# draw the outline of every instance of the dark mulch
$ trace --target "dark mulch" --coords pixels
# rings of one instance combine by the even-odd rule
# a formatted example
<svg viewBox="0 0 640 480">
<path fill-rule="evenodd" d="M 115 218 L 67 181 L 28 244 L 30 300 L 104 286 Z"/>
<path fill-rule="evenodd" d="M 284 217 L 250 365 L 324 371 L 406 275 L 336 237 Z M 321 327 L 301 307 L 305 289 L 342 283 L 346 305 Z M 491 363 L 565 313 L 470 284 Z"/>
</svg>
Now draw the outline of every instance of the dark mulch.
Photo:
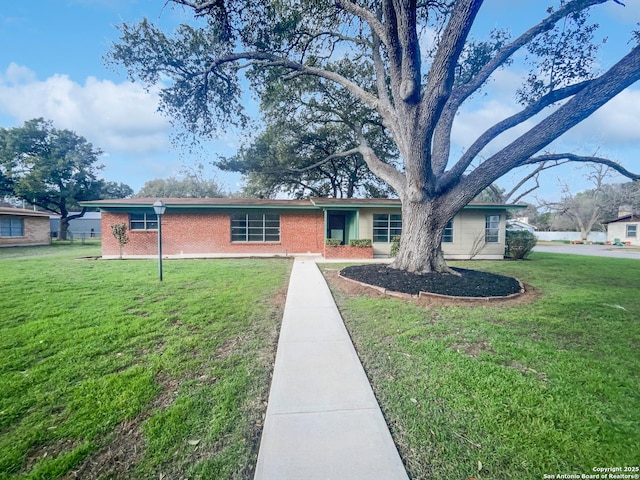
<svg viewBox="0 0 640 480">
<path fill-rule="evenodd" d="M 391 291 L 407 293 L 413 295 L 418 295 L 420 291 L 452 296 L 467 297 L 503 297 L 520 292 L 521 286 L 515 278 L 467 269 L 454 268 L 461 276 L 444 273 L 437 273 L 415 274 L 377 264 L 353 266 L 344 268 L 340 273 L 344 277 L 371 285 L 379 286 Z"/>
</svg>

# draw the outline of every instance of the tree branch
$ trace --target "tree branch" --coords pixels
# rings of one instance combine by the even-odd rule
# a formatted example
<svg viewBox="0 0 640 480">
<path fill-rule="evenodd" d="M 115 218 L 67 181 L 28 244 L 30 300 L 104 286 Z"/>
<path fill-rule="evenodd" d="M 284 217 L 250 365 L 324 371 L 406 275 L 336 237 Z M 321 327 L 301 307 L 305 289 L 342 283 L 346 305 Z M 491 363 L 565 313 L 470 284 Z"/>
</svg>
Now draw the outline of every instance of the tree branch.
<svg viewBox="0 0 640 480">
<path fill-rule="evenodd" d="M 364 160 L 371 171 L 373 173 L 385 181 L 397 192 L 402 192 L 406 181 L 405 175 L 393 166 L 381 161 L 370 146 L 363 133 L 361 126 L 355 130 L 360 145 L 359 149 L 362 155 Z"/>
<path fill-rule="evenodd" d="M 468 148 L 460 159 L 442 178 L 439 188 L 446 189 L 462 175 L 477 156 L 488 144 L 500 135 L 510 129 L 525 122 L 539 113 L 545 108 L 553 104 L 576 94 L 588 86 L 591 81 L 586 81 L 574 85 L 553 91 L 541 98 L 536 102 L 516 114 L 501 121 L 486 131 Z"/>
<path fill-rule="evenodd" d="M 371 29 L 382 41 L 389 49 L 390 45 L 390 41 L 386 33 L 385 27 L 371 11 L 348 0 L 336 0 L 336 5 L 343 9 L 343 10 L 356 16 L 369 25 Z"/>
<path fill-rule="evenodd" d="M 622 175 L 634 181 L 640 180 L 640 174 L 636 174 L 629 171 L 616 162 L 605 158 L 590 156 L 581 156 L 569 153 L 559 153 L 557 154 L 547 154 L 531 158 L 521 163 L 523 165 L 529 165 L 538 163 L 542 163 L 550 161 L 559 161 L 564 160 L 568 162 L 596 163 L 599 164 L 604 165 L 616 171 Z"/>
<path fill-rule="evenodd" d="M 619 93 L 640 79 L 640 45 L 638 45 L 606 72 L 599 77 L 590 81 L 588 85 L 555 111 L 527 132 L 512 142 L 483 163 L 459 182 L 460 188 L 456 190 L 465 192 L 460 199 L 469 201 L 486 186 L 512 169 L 522 165 L 530 164 L 533 156 L 574 126 L 578 124 Z M 618 165 L 617 171 L 623 174 L 627 171 Z M 630 174 L 631 178 L 638 179 L 638 175 Z M 546 158 L 536 157 L 542 162 Z"/>
<path fill-rule="evenodd" d="M 319 161 L 309 166 L 300 169 L 294 168 L 287 168 L 282 171 L 295 173 L 308 171 L 318 167 L 334 159 L 347 157 L 348 156 L 361 153 L 360 148 L 356 147 L 349 150 L 344 151 L 331 154 Z M 273 173 L 278 172 L 274 171 Z"/>
<path fill-rule="evenodd" d="M 473 93 L 479 89 L 499 67 L 503 65 L 514 53 L 527 44 L 537 36 L 552 29 L 557 22 L 573 13 L 576 13 L 595 5 L 604 3 L 610 0 L 574 0 L 568 2 L 563 6 L 536 25 L 532 27 L 515 40 L 498 51 L 494 56 L 473 78 L 470 82 L 459 87 L 453 92 L 449 101 L 453 103 L 453 110 L 457 111 L 458 107 Z"/>
<path fill-rule="evenodd" d="M 260 62 L 263 66 L 282 67 L 307 75 L 314 76 L 332 81 L 341 85 L 352 94 L 378 112 L 380 105 L 378 98 L 368 92 L 355 83 L 343 76 L 331 71 L 316 67 L 306 65 L 266 52 L 240 52 L 221 57 L 211 62 L 204 74 L 215 71 L 219 67 L 224 64 L 233 63 L 244 60 L 255 61 Z"/>
<path fill-rule="evenodd" d="M 449 157 L 449 144 L 452 125 L 455 117 L 460 107 L 465 100 L 484 85 L 491 75 L 499 68 L 517 51 L 527 44 L 534 38 L 542 33 L 551 30 L 558 21 L 572 14 L 609 0 L 574 0 L 564 5 L 539 23 L 528 30 L 515 40 L 502 48 L 493 57 L 470 81 L 453 90 L 444 108 L 436 129 L 434 139 L 434 172 L 443 173 Z M 462 172 L 468 167 L 468 163 L 462 168 Z M 458 176 L 462 173 L 458 170 Z"/>
</svg>

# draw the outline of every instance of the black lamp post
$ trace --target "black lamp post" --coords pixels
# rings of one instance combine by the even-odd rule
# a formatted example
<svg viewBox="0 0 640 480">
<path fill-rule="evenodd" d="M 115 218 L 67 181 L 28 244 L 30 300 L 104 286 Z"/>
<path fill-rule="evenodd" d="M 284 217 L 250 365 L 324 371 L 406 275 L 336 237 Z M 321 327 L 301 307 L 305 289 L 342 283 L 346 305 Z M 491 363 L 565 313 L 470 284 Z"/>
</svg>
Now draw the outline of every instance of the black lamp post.
<svg viewBox="0 0 640 480">
<path fill-rule="evenodd" d="M 162 215 L 165 213 L 166 207 L 162 201 L 158 199 L 153 205 L 154 210 L 157 216 L 158 224 L 158 263 L 159 281 L 163 281 L 162 266 L 162 244 L 161 221 Z"/>
</svg>

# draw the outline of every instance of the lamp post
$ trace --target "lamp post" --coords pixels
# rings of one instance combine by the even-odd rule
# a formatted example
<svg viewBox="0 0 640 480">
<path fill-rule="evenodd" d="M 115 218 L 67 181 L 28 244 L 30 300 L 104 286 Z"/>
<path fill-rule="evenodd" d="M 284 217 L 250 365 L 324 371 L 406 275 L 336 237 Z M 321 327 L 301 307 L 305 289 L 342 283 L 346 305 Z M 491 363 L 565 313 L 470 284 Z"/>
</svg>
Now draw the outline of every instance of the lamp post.
<svg viewBox="0 0 640 480">
<path fill-rule="evenodd" d="M 154 210 L 157 216 L 158 222 L 158 263 L 159 281 L 163 281 L 162 268 L 162 242 L 161 223 L 161 219 L 166 209 L 165 205 L 162 201 L 158 199 L 153 205 Z"/>
</svg>

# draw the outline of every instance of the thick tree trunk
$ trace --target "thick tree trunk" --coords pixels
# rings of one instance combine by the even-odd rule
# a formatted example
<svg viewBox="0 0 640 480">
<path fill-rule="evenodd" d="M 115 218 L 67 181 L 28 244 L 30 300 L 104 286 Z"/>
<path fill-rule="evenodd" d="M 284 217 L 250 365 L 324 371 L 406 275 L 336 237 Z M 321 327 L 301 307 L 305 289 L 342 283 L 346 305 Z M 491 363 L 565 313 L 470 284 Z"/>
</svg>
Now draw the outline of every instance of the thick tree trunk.
<svg viewBox="0 0 640 480">
<path fill-rule="evenodd" d="M 69 219 L 65 217 L 61 217 L 59 223 L 59 229 L 58 240 L 67 240 L 69 223 Z"/>
<path fill-rule="evenodd" d="M 443 209 L 441 205 L 437 208 L 435 201 L 418 202 L 404 201 L 402 205 L 402 232 L 399 252 L 391 267 L 415 273 L 441 272 L 454 273 L 447 265 L 444 259 L 441 244 L 444 228 L 449 220 L 448 209 Z"/>
</svg>

